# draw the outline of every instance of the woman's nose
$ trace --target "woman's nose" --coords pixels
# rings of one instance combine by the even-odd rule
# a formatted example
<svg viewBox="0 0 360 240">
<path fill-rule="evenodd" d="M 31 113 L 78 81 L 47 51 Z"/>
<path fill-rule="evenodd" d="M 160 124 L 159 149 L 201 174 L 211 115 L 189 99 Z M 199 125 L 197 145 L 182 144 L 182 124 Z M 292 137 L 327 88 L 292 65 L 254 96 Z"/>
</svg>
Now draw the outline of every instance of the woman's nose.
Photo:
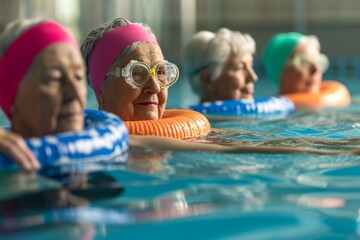
<svg viewBox="0 0 360 240">
<path fill-rule="evenodd" d="M 155 94 L 160 92 L 161 91 L 161 87 L 158 81 L 155 76 L 154 77 L 151 73 L 150 78 L 144 86 L 143 89 L 144 87 L 144 93 L 151 93 Z"/>
<path fill-rule="evenodd" d="M 247 69 L 248 71 L 246 72 L 248 72 L 246 80 L 248 81 L 246 82 L 254 82 L 258 80 L 258 77 L 253 68 L 254 67 L 248 67 Z"/>
<path fill-rule="evenodd" d="M 319 71 L 321 71 L 321 66 L 317 63 L 311 63 L 309 67 L 310 73 L 310 74 L 314 74 L 318 72 Z"/>
<path fill-rule="evenodd" d="M 82 82 L 74 77 L 66 76 L 63 82 L 63 88 L 62 86 L 63 92 L 63 102 L 68 102 L 73 100 L 74 99 L 81 98 L 82 94 L 86 94 L 86 88 Z"/>
</svg>

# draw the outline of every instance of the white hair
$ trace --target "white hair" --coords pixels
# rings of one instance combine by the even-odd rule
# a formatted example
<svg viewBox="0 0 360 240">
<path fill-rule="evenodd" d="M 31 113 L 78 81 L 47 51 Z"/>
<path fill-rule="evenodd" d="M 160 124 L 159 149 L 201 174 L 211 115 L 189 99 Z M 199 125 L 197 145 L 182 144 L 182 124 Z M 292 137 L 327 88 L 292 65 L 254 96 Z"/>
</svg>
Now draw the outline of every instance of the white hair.
<svg viewBox="0 0 360 240">
<path fill-rule="evenodd" d="M 198 75 L 202 69 L 206 67 L 205 55 L 206 51 L 207 45 L 215 36 L 214 32 L 206 31 L 200 31 L 192 36 L 190 40 L 185 46 L 182 53 L 182 64 L 184 68 L 184 71 L 189 81 L 192 88 L 195 93 L 201 96 L 202 88 L 199 80 L 198 79 Z"/>
<path fill-rule="evenodd" d="M 36 18 L 34 19 L 18 19 L 8 23 L 5 27 L 3 31 L 0 35 L 0 56 L 4 56 L 5 53 L 7 49 L 15 39 L 28 29 L 40 23 L 41 22 L 45 21 L 44 19 Z"/>
<path fill-rule="evenodd" d="M 195 93 L 202 97 L 206 94 L 205 90 L 202 86 L 199 77 L 201 70 L 206 69 L 210 71 L 211 81 L 215 81 L 220 75 L 224 65 L 231 54 L 242 55 L 249 54 L 253 55 L 256 49 L 256 45 L 254 39 L 250 35 L 241 33 L 237 31 L 232 31 L 226 28 L 221 28 L 215 33 L 207 31 L 201 31 L 193 35 L 193 36 L 185 46 L 182 53 L 182 63 L 186 74 L 192 88 Z"/>
<path fill-rule="evenodd" d="M 103 35 L 112 30 L 125 25 L 132 24 L 130 21 L 124 18 L 117 18 L 112 21 L 113 22 L 108 22 L 103 24 L 97 28 L 91 31 L 85 38 L 82 43 L 80 48 L 81 52 L 82 55 L 85 61 L 88 70 L 89 65 L 88 60 L 94 45 Z M 136 47 L 138 43 L 136 42 L 124 49 L 122 53 L 120 53 L 114 61 L 114 62 L 125 55 L 130 54 Z M 143 27 L 156 39 L 156 37 L 149 26 L 143 23 L 134 23 L 140 25 Z M 89 84 L 88 71 L 87 69 L 87 71 L 87 78 Z"/>
<path fill-rule="evenodd" d="M 305 36 L 300 39 L 298 44 L 297 45 L 297 46 L 302 45 L 308 45 L 312 46 L 320 51 L 321 49 L 320 43 L 318 37 L 317 37 L 314 35 L 308 35 L 306 36 Z"/>
</svg>

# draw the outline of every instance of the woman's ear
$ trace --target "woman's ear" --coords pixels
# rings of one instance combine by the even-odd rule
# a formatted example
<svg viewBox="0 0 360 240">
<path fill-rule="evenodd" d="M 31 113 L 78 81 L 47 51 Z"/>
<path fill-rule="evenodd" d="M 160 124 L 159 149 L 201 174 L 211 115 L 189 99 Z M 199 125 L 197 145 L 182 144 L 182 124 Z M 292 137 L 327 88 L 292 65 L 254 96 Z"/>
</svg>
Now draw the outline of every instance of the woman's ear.
<svg viewBox="0 0 360 240">
<path fill-rule="evenodd" d="M 214 93 L 214 85 L 212 81 L 211 82 L 211 77 L 210 72 L 206 69 L 205 69 L 201 71 L 199 75 L 199 78 L 202 84 L 208 92 L 212 93 L 213 91 Z"/>
</svg>

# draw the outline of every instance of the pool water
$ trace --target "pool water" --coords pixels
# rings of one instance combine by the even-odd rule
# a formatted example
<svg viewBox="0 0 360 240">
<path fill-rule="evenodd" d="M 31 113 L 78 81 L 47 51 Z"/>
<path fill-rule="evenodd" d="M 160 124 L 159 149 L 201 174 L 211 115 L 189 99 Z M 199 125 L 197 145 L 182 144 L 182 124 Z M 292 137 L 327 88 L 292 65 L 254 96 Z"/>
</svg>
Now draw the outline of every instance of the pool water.
<svg viewBox="0 0 360 240">
<path fill-rule="evenodd" d="M 47 169 L 36 175 L 14 171 L 0 173 L 2 188 L 0 196 L 0 238 L 7 239 L 203 239 L 360 239 L 359 215 L 360 197 L 360 155 L 266 154 L 230 154 L 207 152 L 159 151 L 147 149 L 134 148 L 129 151 L 128 164 L 108 163 L 95 163 L 69 167 Z M 354 150 L 360 147 L 360 96 L 354 95 L 353 105 L 342 109 L 328 109 L 315 112 L 297 112 L 284 117 L 256 118 L 252 117 L 225 121 L 212 121 L 213 132 L 206 137 L 187 141 L 213 142 L 227 145 L 248 144 L 301 147 L 311 149 L 338 150 Z"/>
</svg>

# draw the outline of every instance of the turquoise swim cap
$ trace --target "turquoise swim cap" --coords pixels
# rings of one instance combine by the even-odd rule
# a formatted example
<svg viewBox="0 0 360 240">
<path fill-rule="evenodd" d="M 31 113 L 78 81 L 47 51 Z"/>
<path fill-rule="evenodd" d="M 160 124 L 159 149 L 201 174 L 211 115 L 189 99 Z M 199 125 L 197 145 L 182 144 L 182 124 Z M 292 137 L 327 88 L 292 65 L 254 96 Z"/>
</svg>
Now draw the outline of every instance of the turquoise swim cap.
<svg viewBox="0 0 360 240">
<path fill-rule="evenodd" d="M 289 33 L 283 33 L 275 34 L 268 42 L 265 46 L 264 50 L 263 59 L 263 63 L 266 73 L 270 79 L 276 84 L 278 84 L 286 61 L 291 53 L 298 43 L 301 38 L 305 36 L 303 34 L 295 32 L 291 32 Z"/>
</svg>

